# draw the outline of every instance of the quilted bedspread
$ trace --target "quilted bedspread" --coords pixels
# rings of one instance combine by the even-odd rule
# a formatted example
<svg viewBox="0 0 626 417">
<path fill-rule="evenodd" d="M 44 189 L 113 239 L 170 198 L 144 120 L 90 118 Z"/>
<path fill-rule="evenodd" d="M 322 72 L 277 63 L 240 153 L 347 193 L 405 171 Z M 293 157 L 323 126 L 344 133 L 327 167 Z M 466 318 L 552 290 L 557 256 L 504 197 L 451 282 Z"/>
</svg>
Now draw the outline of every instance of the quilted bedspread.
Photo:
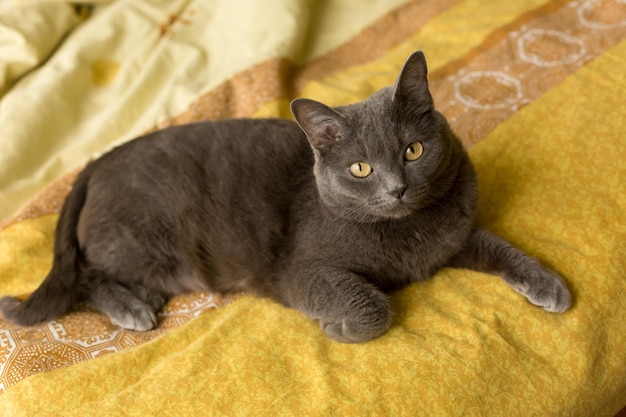
<svg viewBox="0 0 626 417">
<path fill-rule="evenodd" d="M 288 102 L 295 97 L 310 97 L 334 106 L 354 102 L 391 83 L 411 51 L 424 50 L 429 64 L 429 83 L 436 104 L 467 147 L 478 171 L 480 195 L 477 222 L 532 254 L 564 276 L 575 297 L 571 311 L 551 315 L 531 305 L 495 277 L 466 270 L 443 269 L 427 282 L 415 284 L 390 295 L 395 319 L 389 332 L 369 343 L 349 345 L 332 342 L 303 314 L 246 294 L 191 293 L 172 299 L 160 314 L 157 329 L 142 333 L 120 330 L 98 312 L 82 309 L 42 325 L 23 327 L 0 321 L 0 416 L 180 415 L 565 416 L 613 416 L 626 405 L 626 2 L 622 0 L 442 0 L 438 1 L 146 0 L 121 0 L 78 5 L 60 1 L 4 1 L 0 2 L 0 294 L 26 295 L 37 287 L 51 266 L 53 233 L 59 209 L 76 173 L 88 160 L 140 134 L 174 124 L 232 117 L 289 117 Z"/>
</svg>

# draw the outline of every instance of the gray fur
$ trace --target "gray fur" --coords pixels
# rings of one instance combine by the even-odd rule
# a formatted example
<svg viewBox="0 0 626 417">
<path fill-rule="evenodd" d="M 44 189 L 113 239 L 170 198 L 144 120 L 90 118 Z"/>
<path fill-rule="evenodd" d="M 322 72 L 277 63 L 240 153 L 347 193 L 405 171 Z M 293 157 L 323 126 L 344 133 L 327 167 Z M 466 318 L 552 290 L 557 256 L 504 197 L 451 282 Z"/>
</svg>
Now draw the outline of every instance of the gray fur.
<svg viewBox="0 0 626 417">
<path fill-rule="evenodd" d="M 116 325 L 135 330 L 148 330 L 156 324 L 156 314 L 169 297 L 191 290 L 249 291 L 300 310 L 318 322 L 329 337 L 342 342 L 362 342 L 377 337 L 389 328 L 392 314 L 386 292 L 428 278 L 438 269 L 447 265 L 499 273 L 510 286 L 547 311 L 562 312 L 570 307 L 571 297 L 562 279 L 506 242 L 472 225 L 476 199 L 476 179 L 469 157 L 441 114 L 434 110 L 426 79 L 426 63 L 421 51 L 410 56 L 395 86 L 383 89 L 362 102 L 333 109 L 312 100 L 295 99 L 291 107 L 298 124 L 284 120 L 232 120 L 200 123 L 170 128 L 131 141 L 89 164 L 78 178 L 64 206 L 56 231 L 53 267 L 41 286 L 23 304 L 8 296 L 0 301 L 0 308 L 7 319 L 23 325 L 48 320 L 66 312 L 82 301 L 106 313 Z M 366 178 L 357 178 L 348 171 L 351 164 L 363 161 L 374 169 Z M 404 160 L 405 149 L 416 140 L 424 147 L 420 159 Z"/>
</svg>

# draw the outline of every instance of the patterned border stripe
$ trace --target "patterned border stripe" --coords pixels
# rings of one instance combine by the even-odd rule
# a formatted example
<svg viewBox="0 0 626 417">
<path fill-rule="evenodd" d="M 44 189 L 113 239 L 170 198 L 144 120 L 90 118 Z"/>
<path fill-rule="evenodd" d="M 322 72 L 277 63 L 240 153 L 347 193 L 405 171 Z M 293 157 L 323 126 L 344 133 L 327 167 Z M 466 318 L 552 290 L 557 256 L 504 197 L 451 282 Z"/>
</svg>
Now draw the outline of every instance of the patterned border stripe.
<svg viewBox="0 0 626 417">
<path fill-rule="evenodd" d="M 626 3 L 607 0 L 588 0 L 582 1 L 556 0 L 518 19 L 490 36 L 478 47 L 461 58 L 433 72 L 430 78 L 432 92 L 438 107 L 448 118 L 453 128 L 468 145 L 475 144 L 497 126 L 527 104 L 532 102 L 565 79 L 567 75 L 616 44 L 626 37 Z M 592 15 L 596 24 L 589 26 L 588 21 Z M 613 13 L 608 13 L 609 5 L 615 9 Z"/>
</svg>

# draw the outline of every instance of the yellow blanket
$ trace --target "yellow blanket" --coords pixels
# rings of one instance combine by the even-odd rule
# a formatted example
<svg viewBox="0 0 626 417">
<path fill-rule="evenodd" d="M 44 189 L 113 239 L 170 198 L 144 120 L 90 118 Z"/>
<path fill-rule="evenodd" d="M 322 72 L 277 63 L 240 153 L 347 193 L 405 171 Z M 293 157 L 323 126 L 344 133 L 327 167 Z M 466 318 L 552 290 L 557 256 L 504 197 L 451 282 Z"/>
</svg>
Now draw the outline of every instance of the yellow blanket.
<svg viewBox="0 0 626 417">
<path fill-rule="evenodd" d="M 15 6 L 0 21 L 0 30 L 48 47 L 38 60 L 21 58 L 38 48 L 6 49 L 11 45 L 0 43 L 0 74 L 5 76 L 0 103 L 0 206 L 7 221 L 0 233 L 0 294 L 32 292 L 49 268 L 55 213 L 72 177 L 69 173 L 37 195 L 36 190 L 111 146 L 149 129 L 192 120 L 238 116 L 286 116 L 286 102 L 297 94 L 339 104 L 357 100 L 392 81 L 410 51 L 423 48 L 429 60 L 431 88 L 436 102 L 469 147 L 481 180 L 478 223 L 515 243 L 563 275 L 576 297 L 572 311 L 556 316 L 531 306 L 496 277 L 446 268 L 429 281 L 393 293 L 394 324 L 386 335 L 367 344 L 345 345 L 332 342 L 306 316 L 268 301 L 242 295 L 235 301 L 212 294 L 193 294 L 173 301 L 162 314 L 159 329 L 144 335 L 118 331 L 96 313 L 83 311 L 41 326 L 20 329 L 0 321 L 0 398 L 0 415 L 381 415 L 612 416 L 626 405 L 626 190 L 626 112 L 626 7 L 622 1 L 500 1 L 382 2 L 369 6 L 353 0 L 307 4 L 288 1 L 120 2 L 99 6 L 89 17 L 77 17 L 68 5 L 57 2 Z M 12 15 L 50 16 L 49 37 L 36 37 Z M 14 216 L 8 217 L 29 195 L 35 198 Z"/>
</svg>

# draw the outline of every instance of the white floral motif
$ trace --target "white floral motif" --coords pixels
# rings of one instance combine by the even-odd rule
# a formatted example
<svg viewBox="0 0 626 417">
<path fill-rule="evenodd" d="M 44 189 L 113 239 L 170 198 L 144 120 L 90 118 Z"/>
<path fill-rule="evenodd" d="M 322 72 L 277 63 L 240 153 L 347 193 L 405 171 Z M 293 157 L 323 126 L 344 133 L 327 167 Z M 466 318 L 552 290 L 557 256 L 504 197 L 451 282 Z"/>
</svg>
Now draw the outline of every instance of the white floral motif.
<svg viewBox="0 0 626 417">
<path fill-rule="evenodd" d="M 565 64 L 571 64 L 584 57 L 587 52 L 583 41 L 577 38 L 568 35 L 560 31 L 554 30 L 539 29 L 535 28 L 528 31 L 517 39 L 517 44 L 520 58 L 525 61 L 538 66 L 547 67 Z M 533 44 L 555 44 L 550 48 L 533 48 Z"/>
<path fill-rule="evenodd" d="M 578 18 L 581 24 L 590 28 L 603 30 L 621 27 L 626 27 L 626 19 L 622 19 L 614 21 L 602 21 L 600 16 L 593 12 L 598 12 L 603 6 L 607 6 L 608 2 L 618 6 L 626 7 L 626 0 L 615 0 L 611 1 L 595 0 L 585 0 L 577 9 Z M 610 13 L 611 18 L 619 17 L 621 13 Z"/>
<path fill-rule="evenodd" d="M 491 109 L 506 108 L 515 105 L 522 97 L 522 89 L 520 81 L 513 77 L 501 71 L 476 71 L 465 74 L 454 82 L 454 93 L 456 98 L 466 106 L 478 109 Z M 473 86 L 486 81 L 504 89 L 509 90 L 509 94 L 499 94 L 492 97 L 480 97 L 477 95 L 479 88 L 472 88 Z M 473 90 L 474 93 L 470 94 L 465 90 Z"/>
</svg>

